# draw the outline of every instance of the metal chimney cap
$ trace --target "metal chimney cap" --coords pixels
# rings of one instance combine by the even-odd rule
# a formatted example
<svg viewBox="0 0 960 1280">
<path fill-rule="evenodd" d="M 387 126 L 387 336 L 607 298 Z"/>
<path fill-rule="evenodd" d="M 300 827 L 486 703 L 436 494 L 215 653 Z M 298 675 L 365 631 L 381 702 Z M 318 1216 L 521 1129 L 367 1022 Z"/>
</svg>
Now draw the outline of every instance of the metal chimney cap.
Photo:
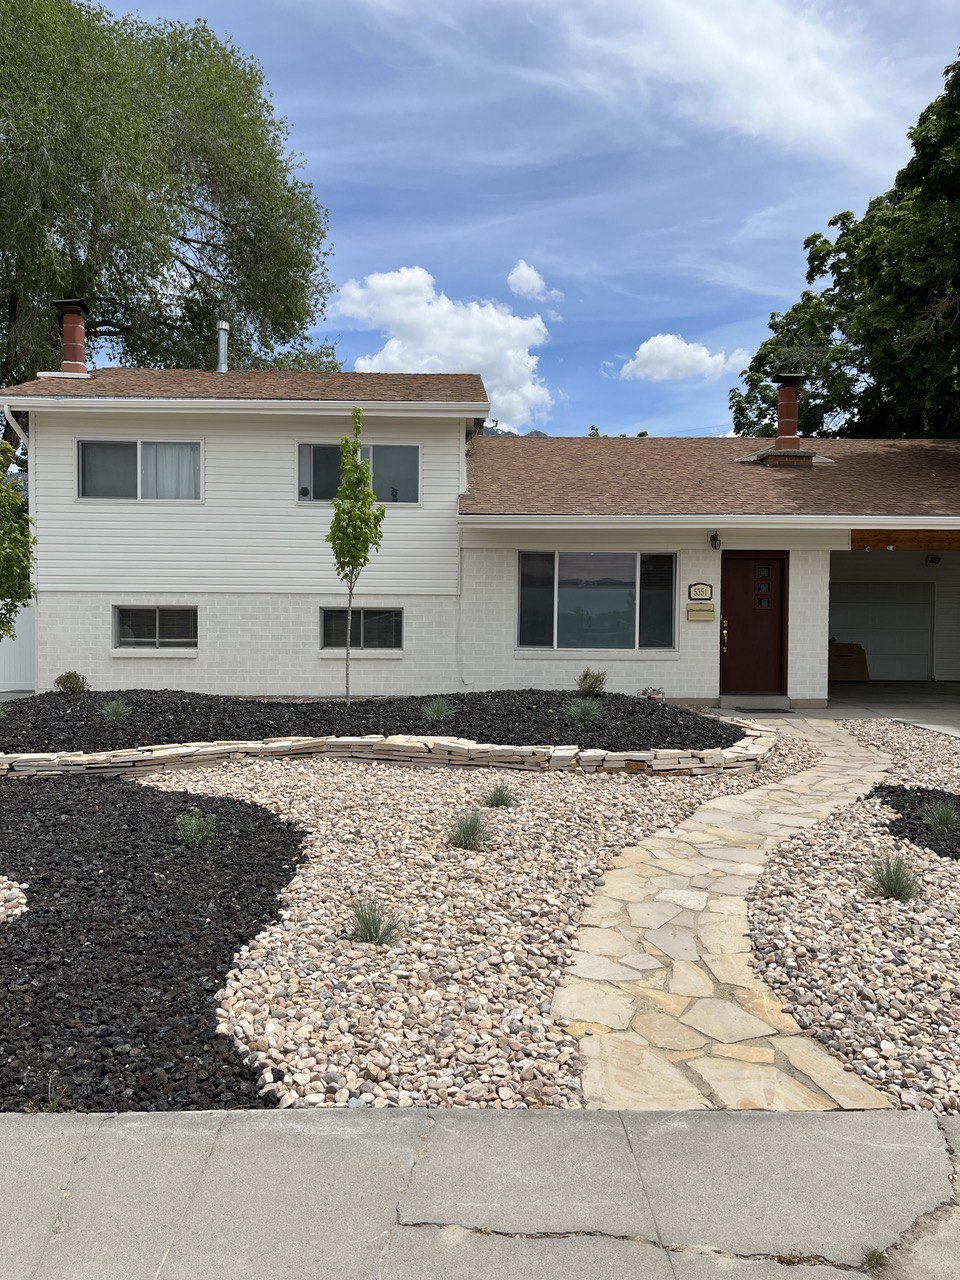
<svg viewBox="0 0 960 1280">
<path fill-rule="evenodd" d="M 230 325 L 228 321 L 221 319 L 216 322 L 216 329 L 229 332 L 230 329 Z"/>
<path fill-rule="evenodd" d="M 802 373 L 778 372 L 772 376 L 772 380 L 781 386 L 791 386 L 798 387 L 806 381 L 806 375 Z"/>
</svg>

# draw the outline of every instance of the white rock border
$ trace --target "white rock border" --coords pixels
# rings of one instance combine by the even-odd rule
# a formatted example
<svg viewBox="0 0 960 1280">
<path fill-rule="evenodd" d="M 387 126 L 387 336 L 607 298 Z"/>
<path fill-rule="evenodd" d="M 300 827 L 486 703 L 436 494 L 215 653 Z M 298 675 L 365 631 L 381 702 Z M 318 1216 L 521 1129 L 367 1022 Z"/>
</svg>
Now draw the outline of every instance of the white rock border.
<svg viewBox="0 0 960 1280">
<path fill-rule="evenodd" d="M 666 749 L 632 752 L 612 752 L 569 745 L 510 745 L 482 744 L 463 738 L 428 735 L 293 737 L 248 741 L 223 741 L 156 745 L 97 753 L 71 752 L 0 754 L 0 776 L 30 776 L 93 773 L 103 776 L 135 776 L 144 773 L 205 766 L 250 758 L 317 756 L 374 762 L 381 761 L 424 767 L 458 766 L 537 770 L 574 770 L 582 772 L 646 772 L 700 775 L 754 772 L 770 757 L 776 739 L 760 726 L 745 721 L 728 721 L 744 729 L 744 737 L 730 747 L 699 751 Z"/>
</svg>

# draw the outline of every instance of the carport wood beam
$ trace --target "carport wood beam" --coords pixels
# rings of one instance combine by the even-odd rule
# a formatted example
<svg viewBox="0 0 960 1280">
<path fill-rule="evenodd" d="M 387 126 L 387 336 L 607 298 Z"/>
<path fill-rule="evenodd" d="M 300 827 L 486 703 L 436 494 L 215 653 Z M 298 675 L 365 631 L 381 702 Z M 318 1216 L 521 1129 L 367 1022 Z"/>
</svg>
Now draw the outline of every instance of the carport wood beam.
<svg viewBox="0 0 960 1280">
<path fill-rule="evenodd" d="M 899 530 L 895 529 L 861 530 L 851 531 L 851 551 L 882 551 L 890 547 L 898 551 L 960 551 L 960 530 Z"/>
</svg>

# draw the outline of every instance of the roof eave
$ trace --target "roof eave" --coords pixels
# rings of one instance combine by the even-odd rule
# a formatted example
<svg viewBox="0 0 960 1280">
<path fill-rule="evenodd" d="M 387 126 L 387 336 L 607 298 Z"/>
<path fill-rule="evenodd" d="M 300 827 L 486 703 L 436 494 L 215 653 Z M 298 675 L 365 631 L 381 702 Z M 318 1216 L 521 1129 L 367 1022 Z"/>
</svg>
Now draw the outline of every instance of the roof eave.
<svg viewBox="0 0 960 1280">
<path fill-rule="evenodd" d="M 34 410 L 54 408 L 81 411 L 198 412 L 238 414 L 266 412 L 288 414 L 335 415 L 350 414 L 356 405 L 371 416 L 419 416 L 468 418 L 487 417 L 490 407 L 488 402 L 434 401 L 374 401 L 355 399 L 338 401 L 320 400 L 235 399 L 204 397 L 181 398 L 139 397 L 99 397 L 8 394 L 0 392 L 3 399 L 20 408 Z"/>
<path fill-rule="evenodd" d="M 715 512 L 708 514 L 678 513 L 653 515 L 493 514 L 459 513 L 458 520 L 461 525 L 509 528 L 634 529 L 665 528 L 682 528 L 711 529 L 718 526 L 728 529 L 814 528 L 831 529 L 876 528 L 878 520 L 905 529 L 960 530 L 960 514 L 906 515 L 888 511 L 863 514 L 839 513 L 811 513 L 781 514 Z"/>
</svg>

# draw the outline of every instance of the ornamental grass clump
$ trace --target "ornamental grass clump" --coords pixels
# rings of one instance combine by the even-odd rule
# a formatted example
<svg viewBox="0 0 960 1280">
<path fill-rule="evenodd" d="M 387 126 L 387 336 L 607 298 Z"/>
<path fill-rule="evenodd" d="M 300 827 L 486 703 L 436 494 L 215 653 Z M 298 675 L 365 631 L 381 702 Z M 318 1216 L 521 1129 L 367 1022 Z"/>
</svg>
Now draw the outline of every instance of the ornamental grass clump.
<svg viewBox="0 0 960 1280">
<path fill-rule="evenodd" d="M 953 832 L 960 826 L 960 812 L 956 803 L 951 800 L 942 800 L 929 803 L 922 811 L 922 819 L 925 827 L 935 835 L 943 836 Z"/>
<path fill-rule="evenodd" d="M 382 900 L 375 895 L 365 898 L 358 898 L 353 901 L 350 909 L 351 917 L 350 938 L 355 941 L 381 946 L 388 946 L 400 939 L 404 930 L 403 916 L 390 910 Z"/>
<path fill-rule="evenodd" d="M 597 698 L 603 694 L 606 685 L 607 675 L 605 671 L 592 669 L 588 666 L 583 669 L 577 680 L 577 690 L 581 697 Z"/>
<path fill-rule="evenodd" d="M 508 785 L 503 781 L 499 781 L 482 797 L 482 803 L 486 808 L 514 807 L 518 804 L 518 800 Z"/>
<path fill-rule="evenodd" d="M 117 722 L 125 720 L 132 714 L 133 709 L 127 702 L 122 699 L 111 699 L 106 702 L 101 709 L 101 713 L 104 719 L 113 722 Z"/>
<path fill-rule="evenodd" d="M 216 829 L 216 816 L 212 814 L 205 814 L 196 808 L 176 816 L 176 825 L 178 836 L 183 844 L 192 847 L 199 847 L 211 843 Z"/>
<path fill-rule="evenodd" d="M 424 719 L 432 724 L 440 724 L 454 716 L 456 709 L 452 702 L 444 696 L 436 696 L 424 702 L 422 710 Z"/>
<path fill-rule="evenodd" d="M 66 671 L 56 678 L 53 682 L 58 691 L 67 696 L 73 697 L 81 695 L 88 690 L 89 686 L 87 679 L 77 671 Z"/>
<path fill-rule="evenodd" d="M 566 714 L 569 719 L 577 723 L 584 724 L 594 721 L 599 717 L 601 710 L 601 705 L 598 699 L 594 697 L 580 697 L 571 701 L 566 708 Z"/>
<path fill-rule="evenodd" d="M 902 854 L 892 854 L 887 853 L 874 862 L 871 874 L 871 886 L 874 892 L 882 897 L 902 902 L 906 902 L 917 896 L 920 891 L 920 880 L 908 861 Z"/>
<path fill-rule="evenodd" d="M 489 834 L 489 830 L 482 814 L 476 809 L 466 811 L 459 811 L 449 833 L 449 842 L 453 847 L 471 851 L 483 849 Z"/>
</svg>

